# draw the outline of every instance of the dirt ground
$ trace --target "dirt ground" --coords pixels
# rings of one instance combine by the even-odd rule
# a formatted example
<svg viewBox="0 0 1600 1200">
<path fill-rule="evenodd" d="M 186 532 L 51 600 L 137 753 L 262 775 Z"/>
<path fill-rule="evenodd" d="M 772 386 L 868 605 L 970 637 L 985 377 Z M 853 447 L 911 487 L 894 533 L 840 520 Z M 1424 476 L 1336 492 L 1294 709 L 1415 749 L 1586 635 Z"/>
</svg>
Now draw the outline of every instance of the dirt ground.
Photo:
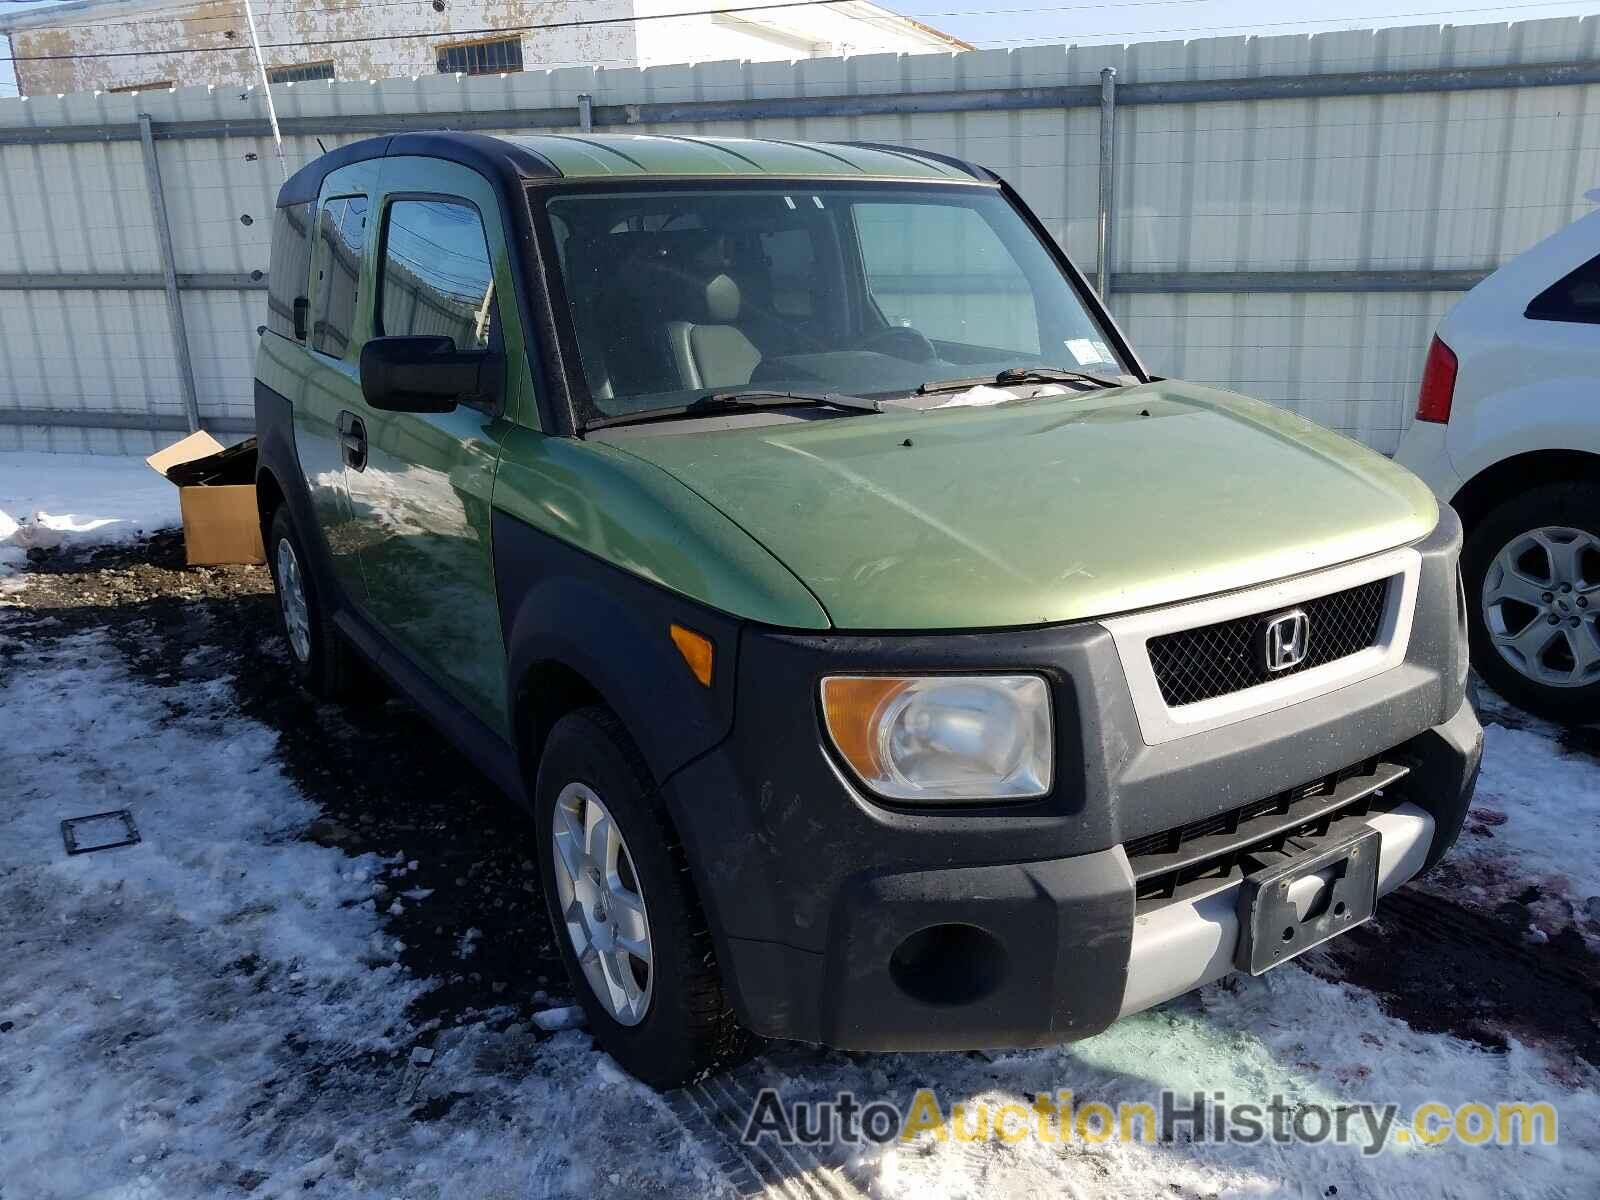
<svg viewBox="0 0 1600 1200">
<path fill-rule="evenodd" d="M 416 1017 L 449 1026 L 490 1008 L 514 1006 L 525 1016 L 570 993 L 538 890 L 530 823 L 420 716 L 374 682 L 370 699 L 346 708 L 322 704 L 299 690 L 290 678 L 267 571 L 259 567 L 187 568 L 180 535 L 168 532 L 131 548 L 35 555 L 22 612 L 7 630 L 42 643 L 88 628 L 104 629 L 139 674 L 169 692 L 172 713 L 183 713 L 185 688 L 216 669 L 213 655 L 190 667 L 192 650 L 221 648 L 245 713 L 278 731 L 281 765 L 324 814 L 303 836 L 354 853 L 403 854 L 416 864 L 399 887 L 432 889 L 388 920 L 405 947 L 402 962 L 417 976 L 438 982 L 419 1002 Z M 1307 963 L 1315 972 L 1369 989 L 1388 1012 L 1420 1030 L 1449 1033 L 1493 1049 L 1505 1049 L 1509 1035 L 1600 1066 L 1600 961 L 1575 925 L 1558 931 L 1536 951 L 1525 940 L 1536 889 L 1487 912 L 1444 899 L 1458 868 L 1447 859 L 1435 875 L 1384 900 L 1379 920 L 1340 939 Z M 1567 749 L 1600 758 L 1600 734 L 1580 730 L 1568 736 Z M 467 960 L 457 952 L 469 930 L 481 931 Z"/>
</svg>

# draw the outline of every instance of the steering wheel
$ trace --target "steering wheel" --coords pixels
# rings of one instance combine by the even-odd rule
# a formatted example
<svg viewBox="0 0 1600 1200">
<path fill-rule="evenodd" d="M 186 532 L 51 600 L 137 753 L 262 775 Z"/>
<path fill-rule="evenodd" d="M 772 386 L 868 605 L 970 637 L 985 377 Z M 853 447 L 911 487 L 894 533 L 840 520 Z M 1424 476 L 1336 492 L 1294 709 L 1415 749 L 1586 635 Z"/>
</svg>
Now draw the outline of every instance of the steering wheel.
<svg viewBox="0 0 1600 1200">
<path fill-rule="evenodd" d="M 908 327 L 892 327 L 868 336 L 857 343 L 859 349 L 868 350 L 909 361 L 923 363 L 936 361 L 939 357 L 937 349 L 928 337 L 916 330 Z"/>
</svg>

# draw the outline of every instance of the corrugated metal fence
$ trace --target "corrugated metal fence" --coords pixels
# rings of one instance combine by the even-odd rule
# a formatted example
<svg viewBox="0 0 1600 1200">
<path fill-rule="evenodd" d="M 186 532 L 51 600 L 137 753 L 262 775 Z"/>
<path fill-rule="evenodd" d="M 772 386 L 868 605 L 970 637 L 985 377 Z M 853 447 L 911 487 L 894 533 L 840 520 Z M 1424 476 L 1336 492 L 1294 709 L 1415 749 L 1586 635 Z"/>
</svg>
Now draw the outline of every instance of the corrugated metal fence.
<svg viewBox="0 0 1600 1200">
<path fill-rule="evenodd" d="M 506 76 L 302 84 L 274 88 L 290 170 L 337 144 L 373 133 L 415 128 L 617 130 L 893 142 L 959 155 L 988 165 L 1014 183 L 1083 268 L 1103 273 L 1118 315 L 1154 370 L 1262 395 L 1389 451 L 1405 425 L 1426 341 L 1440 314 L 1475 279 L 1589 209 L 1583 192 L 1600 184 L 1600 17 L 1499 25 L 1085 47 L 611 70 L 571 69 Z M 140 451 L 188 427 L 191 412 L 223 434 L 249 428 L 256 326 L 263 324 L 273 198 L 280 178 L 258 91 L 195 88 L 144 95 L 92 94 L 0 101 L 0 446 Z"/>
</svg>

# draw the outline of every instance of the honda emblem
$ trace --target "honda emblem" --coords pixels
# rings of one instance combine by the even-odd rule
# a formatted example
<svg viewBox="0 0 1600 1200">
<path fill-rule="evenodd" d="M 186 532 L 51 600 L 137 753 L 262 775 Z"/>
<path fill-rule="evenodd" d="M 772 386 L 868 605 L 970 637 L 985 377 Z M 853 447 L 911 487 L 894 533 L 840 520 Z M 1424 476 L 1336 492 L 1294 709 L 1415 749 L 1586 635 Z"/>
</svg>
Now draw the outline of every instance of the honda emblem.
<svg viewBox="0 0 1600 1200">
<path fill-rule="evenodd" d="M 1310 629 L 1308 616 L 1302 609 L 1295 609 L 1270 618 L 1260 629 L 1257 636 L 1257 655 L 1260 666 L 1269 674 L 1280 673 L 1298 666 L 1304 661 L 1308 653 Z"/>
</svg>

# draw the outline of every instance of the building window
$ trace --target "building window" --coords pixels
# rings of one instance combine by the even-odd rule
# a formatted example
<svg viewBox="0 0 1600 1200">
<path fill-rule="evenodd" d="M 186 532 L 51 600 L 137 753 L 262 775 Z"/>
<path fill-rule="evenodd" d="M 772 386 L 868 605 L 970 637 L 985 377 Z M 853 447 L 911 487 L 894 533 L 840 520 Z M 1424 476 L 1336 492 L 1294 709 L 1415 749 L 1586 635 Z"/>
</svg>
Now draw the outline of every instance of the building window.
<svg viewBox="0 0 1600 1200">
<path fill-rule="evenodd" d="M 335 78 L 334 66 L 331 60 L 312 63 L 279 66 L 268 68 L 267 72 L 269 83 L 273 84 L 306 82 L 322 80 L 331 80 Z"/>
<path fill-rule="evenodd" d="M 521 38 L 515 37 L 440 47 L 437 56 L 438 73 L 458 73 L 472 75 L 481 75 L 523 71 L 523 62 Z"/>
<path fill-rule="evenodd" d="M 385 229 L 379 290 L 378 328 L 381 335 L 449 336 L 460 351 L 488 348 L 497 321 L 492 264 L 483 222 L 475 207 L 450 201 L 397 199 L 389 205 Z"/>
<path fill-rule="evenodd" d="M 111 87 L 105 90 L 112 93 L 127 93 L 162 90 L 170 90 L 174 88 L 174 82 L 170 80 L 146 82 Z"/>
<path fill-rule="evenodd" d="M 312 349 L 339 358 L 344 358 L 352 339 L 365 241 L 367 200 L 360 196 L 326 199 L 320 211 L 315 257 L 316 274 L 312 336 Z"/>
</svg>

